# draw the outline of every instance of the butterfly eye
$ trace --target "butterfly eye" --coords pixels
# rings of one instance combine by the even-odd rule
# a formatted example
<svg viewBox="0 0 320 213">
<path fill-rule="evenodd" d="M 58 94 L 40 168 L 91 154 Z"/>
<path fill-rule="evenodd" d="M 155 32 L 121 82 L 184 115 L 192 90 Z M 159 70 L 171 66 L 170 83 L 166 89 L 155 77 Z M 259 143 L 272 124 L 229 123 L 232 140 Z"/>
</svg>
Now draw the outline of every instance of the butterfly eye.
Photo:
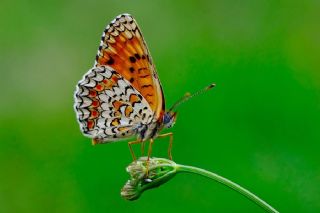
<svg viewBox="0 0 320 213">
<path fill-rule="evenodd" d="M 171 119 L 170 115 L 168 114 L 170 113 L 165 113 L 164 117 L 163 118 L 163 122 L 165 125 L 169 123 Z"/>
<path fill-rule="evenodd" d="M 176 118 L 176 113 L 168 112 L 166 113 L 165 114 L 163 118 L 163 123 L 166 128 L 170 128 L 174 125 Z"/>
</svg>

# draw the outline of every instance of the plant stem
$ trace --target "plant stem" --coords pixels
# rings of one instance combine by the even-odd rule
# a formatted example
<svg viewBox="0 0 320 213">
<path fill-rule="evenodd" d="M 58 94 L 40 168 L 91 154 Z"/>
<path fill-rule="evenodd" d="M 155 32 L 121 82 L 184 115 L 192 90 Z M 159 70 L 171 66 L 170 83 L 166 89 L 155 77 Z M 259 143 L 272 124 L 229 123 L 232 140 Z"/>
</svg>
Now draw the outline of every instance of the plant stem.
<svg viewBox="0 0 320 213">
<path fill-rule="evenodd" d="M 268 212 L 277 213 L 278 213 L 278 211 L 274 209 L 274 208 L 254 194 L 237 184 L 225 178 L 214 173 L 210 172 L 206 170 L 195 167 L 183 165 L 176 165 L 177 169 L 177 172 L 186 172 L 198 174 L 214 180 L 238 192 Z"/>
</svg>

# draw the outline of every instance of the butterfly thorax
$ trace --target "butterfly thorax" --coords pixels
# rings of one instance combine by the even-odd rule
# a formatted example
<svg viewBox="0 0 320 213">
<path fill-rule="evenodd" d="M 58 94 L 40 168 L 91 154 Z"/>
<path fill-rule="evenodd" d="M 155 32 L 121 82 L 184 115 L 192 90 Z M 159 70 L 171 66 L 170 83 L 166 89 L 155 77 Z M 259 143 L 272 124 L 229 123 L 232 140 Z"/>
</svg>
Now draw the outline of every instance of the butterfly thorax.
<svg viewBox="0 0 320 213">
<path fill-rule="evenodd" d="M 175 112 L 167 111 L 169 112 L 161 113 L 161 117 L 157 120 L 151 121 L 150 123 L 146 124 L 142 124 L 142 123 L 138 125 L 137 130 L 138 139 L 142 140 L 144 141 L 152 138 L 156 138 L 161 130 L 164 128 L 170 128 L 174 125 L 176 118 L 176 112 Z"/>
<path fill-rule="evenodd" d="M 148 140 L 152 138 L 156 138 L 159 132 L 162 130 L 163 126 L 162 124 L 156 121 L 157 122 L 152 122 L 148 124 L 139 124 L 138 128 L 137 129 L 137 135 L 138 139 L 144 141 Z"/>
</svg>

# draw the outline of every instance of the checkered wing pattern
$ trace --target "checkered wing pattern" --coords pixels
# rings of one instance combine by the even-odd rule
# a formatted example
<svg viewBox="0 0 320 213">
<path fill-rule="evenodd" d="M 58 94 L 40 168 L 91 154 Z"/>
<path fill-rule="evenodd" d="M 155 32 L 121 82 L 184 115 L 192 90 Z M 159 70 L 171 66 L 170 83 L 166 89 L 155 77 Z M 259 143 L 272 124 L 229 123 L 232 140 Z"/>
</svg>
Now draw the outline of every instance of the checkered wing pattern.
<svg viewBox="0 0 320 213">
<path fill-rule="evenodd" d="M 108 142 L 130 137 L 136 134 L 140 124 L 148 124 L 154 118 L 154 113 L 150 107 L 146 99 L 133 87 L 131 83 L 111 67 L 107 66 L 98 66 L 89 70 L 78 84 L 75 94 L 75 108 L 80 126 L 83 133 L 87 136 L 93 139 L 95 143 L 99 143 Z"/>
<path fill-rule="evenodd" d="M 108 25 L 103 33 L 96 59 L 95 66 L 107 65 L 111 67 L 115 70 L 135 88 L 146 100 L 151 109 L 155 114 L 155 118 L 158 119 L 164 110 L 165 106 L 162 89 L 152 59 L 137 23 L 131 15 L 127 14 L 123 14 L 118 16 Z"/>
</svg>

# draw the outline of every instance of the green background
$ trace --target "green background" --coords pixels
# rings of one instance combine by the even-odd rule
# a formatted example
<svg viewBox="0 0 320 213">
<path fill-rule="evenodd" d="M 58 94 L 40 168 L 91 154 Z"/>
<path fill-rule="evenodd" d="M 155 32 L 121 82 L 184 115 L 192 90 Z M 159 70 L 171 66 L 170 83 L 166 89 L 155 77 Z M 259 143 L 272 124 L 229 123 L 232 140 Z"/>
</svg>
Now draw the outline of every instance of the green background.
<svg viewBox="0 0 320 213">
<path fill-rule="evenodd" d="M 104 27 L 118 14 L 130 12 L 138 21 L 153 57 L 163 86 L 168 107 L 186 92 L 194 92 L 214 81 L 217 85 L 215 89 L 191 100 L 180 107 L 177 122 L 173 129 L 174 135 L 173 157 L 176 162 L 201 167 L 218 173 L 236 182 L 260 196 L 281 212 L 320 212 L 320 169 L 319 165 L 320 137 L 320 1 L 228 1 L 127 1 L 123 0 L 105 1 L 16 1 L 2 0 L 0 7 L 0 83 L 1 93 L 0 116 L 0 166 L 0 212 L 197 212 L 263 212 L 259 207 L 225 187 L 199 176 L 183 173 L 159 188 L 145 192 L 139 200 L 132 202 L 120 198 L 120 190 L 128 178 L 125 168 L 132 160 L 126 142 L 105 145 L 91 146 L 89 139 L 82 136 L 73 109 L 73 93 L 77 82 L 92 65 Z M 165 157 L 168 143 L 162 139 L 155 142 L 153 155 L 159 157 Z"/>
</svg>

